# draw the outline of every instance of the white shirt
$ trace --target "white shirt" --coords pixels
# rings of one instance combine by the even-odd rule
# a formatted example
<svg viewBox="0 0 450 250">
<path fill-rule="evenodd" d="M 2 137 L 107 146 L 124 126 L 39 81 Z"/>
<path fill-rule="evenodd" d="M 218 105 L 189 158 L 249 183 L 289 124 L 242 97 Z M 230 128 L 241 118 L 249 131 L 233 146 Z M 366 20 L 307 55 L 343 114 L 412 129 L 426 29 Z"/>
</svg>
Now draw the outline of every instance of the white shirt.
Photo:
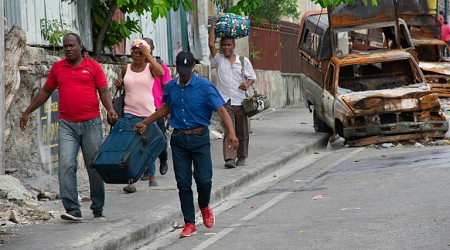
<svg viewBox="0 0 450 250">
<path fill-rule="evenodd" d="M 217 79 L 217 88 L 222 97 L 226 102 L 231 99 L 231 105 L 240 105 L 245 97 L 245 91 L 238 88 L 241 83 L 246 83 L 247 80 L 244 80 L 241 73 L 241 63 L 237 54 L 236 56 L 236 60 L 232 65 L 229 59 L 225 56 L 223 54 L 217 53 L 214 58 L 211 55 L 209 58 L 210 62 L 216 67 Z M 256 75 L 250 62 L 248 58 L 244 57 L 244 74 L 247 79 L 251 79 L 256 81 Z"/>
</svg>

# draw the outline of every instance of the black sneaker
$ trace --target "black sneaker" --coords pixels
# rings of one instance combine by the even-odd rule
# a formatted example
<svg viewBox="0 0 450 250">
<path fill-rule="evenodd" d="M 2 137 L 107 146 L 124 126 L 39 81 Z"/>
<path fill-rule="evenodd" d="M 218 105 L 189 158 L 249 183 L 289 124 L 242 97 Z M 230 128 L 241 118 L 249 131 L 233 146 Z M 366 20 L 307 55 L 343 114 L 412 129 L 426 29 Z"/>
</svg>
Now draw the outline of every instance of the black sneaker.
<svg viewBox="0 0 450 250">
<path fill-rule="evenodd" d="M 238 158 L 237 162 L 236 160 L 236 165 L 239 166 L 245 166 L 245 158 L 241 157 L 243 158 Z"/>
<path fill-rule="evenodd" d="M 104 219 L 105 219 L 105 218 L 102 213 L 102 211 L 95 211 L 93 212 L 94 216 L 94 219 L 102 219 L 100 220 Z"/>
<path fill-rule="evenodd" d="M 236 168 L 236 164 L 234 160 L 233 159 L 229 159 L 225 161 L 225 165 L 223 165 L 227 168 Z"/>
<path fill-rule="evenodd" d="M 60 215 L 61 219 L 74 222 L 81 222 L 82 220 L 82 216 L 81 211 L 73 210 L 72 211 L 68 211 Z"/>
<path fill-rule="evenodd" d="M 123 191 L 126 193 L 135 193 L 137 191 L 134 185 L 133 184 L 129 184 L 123 188 Z"/>
<path fill-rule="evenodd" d="M 168 170 L 168 166 L 167 161 L 162 161 L 160 164 L 160 169 L 159 167 L 160 173 L 161 175 L 165 175 L 166 174 Z"/>
</svg>

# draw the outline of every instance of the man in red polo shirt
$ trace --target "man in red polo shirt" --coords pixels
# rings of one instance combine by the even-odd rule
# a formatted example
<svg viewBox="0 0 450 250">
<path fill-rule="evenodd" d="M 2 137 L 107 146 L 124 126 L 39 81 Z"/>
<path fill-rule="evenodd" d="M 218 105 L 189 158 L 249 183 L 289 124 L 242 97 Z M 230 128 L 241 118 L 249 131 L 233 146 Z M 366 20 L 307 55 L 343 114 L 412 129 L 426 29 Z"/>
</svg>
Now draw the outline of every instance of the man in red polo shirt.
<svg viewBox="0 0 450 250">
<path fill-rule="evenodd" d="M 81 54 L 82 49 L 81 40 L 78 34 L 70 33 L 63 37 L 63 47 L 65 58 L 55 63 L 52 67 L 46 82 L 20 119 L 20 127 L 24 132 L 31 113 L 45 103 L 56 88 L 59 92 L 59 106 L 60 112 L 58 132 L 59 160 L 58 174 L 61 200 L 67 213 L 61 214 L 61 219 L 72 221 L 82 221 L 82 216 L 78 200 L 77 181 L 77 156 L 80 146 L 82 151 L 85 165 L 89 166 L 103 139 L 102 130 L 102 121 L 100 115 L 98 95 L 109 116 L 115 121 L 118 117 L 112 106 L 111 96 L 108 89 L 105 75 L 99 63 Z M 90 185 L 90 192 L 92 203 L 90 207 L 93 212 L 95 218 L 104 218 L 103 209 L 105 197 L 104 182 L 95 169 L 87 167 Z"/>
</svg>

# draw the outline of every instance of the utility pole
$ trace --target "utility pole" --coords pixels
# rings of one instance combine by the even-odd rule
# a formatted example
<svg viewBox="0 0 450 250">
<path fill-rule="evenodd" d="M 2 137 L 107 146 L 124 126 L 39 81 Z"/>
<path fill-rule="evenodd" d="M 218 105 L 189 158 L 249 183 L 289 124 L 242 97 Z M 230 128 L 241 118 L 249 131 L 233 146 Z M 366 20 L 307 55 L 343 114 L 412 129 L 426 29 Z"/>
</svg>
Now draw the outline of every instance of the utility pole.
<svg viewBox="0 0 450 250">
<path fill-rule="evenodd" d="M 5 45 L 4 28 L 4 15 L 3 0 L 0 0 L 0 119 L 0 175 L 5 175 L 5 127 L 6 113 L 5 89 L 4 64 L 4 49 Z"/>
</svg>

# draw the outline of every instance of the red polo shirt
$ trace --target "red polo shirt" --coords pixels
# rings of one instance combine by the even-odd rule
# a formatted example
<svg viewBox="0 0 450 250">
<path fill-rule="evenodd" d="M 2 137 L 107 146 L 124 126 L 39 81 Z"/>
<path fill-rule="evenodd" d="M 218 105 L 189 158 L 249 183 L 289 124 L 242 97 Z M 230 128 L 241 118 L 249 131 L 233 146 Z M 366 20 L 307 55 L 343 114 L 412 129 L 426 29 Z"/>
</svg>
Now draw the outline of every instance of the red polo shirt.
<svg viewBox="0 0 450 250">
<path fill-rule="evenodd" d="M 97 89 L 101 87 L 107 86 L 107 83 L 105 75 L 99 63 L 83 55 L 83 60 L 78 66 L 74 67 L 68 63 L 67 59 L 60 60 L 53 65 L 50 71 L 46 84 L 50 88 L 54 89 L 58 88 L 59 96 L 59 105 L 60 119 L 62 119 L 73 122 L 79 122 L 88 120 L 98 116 L 100 116 L 99 101 L 97 94 Z"/>
</svg>

